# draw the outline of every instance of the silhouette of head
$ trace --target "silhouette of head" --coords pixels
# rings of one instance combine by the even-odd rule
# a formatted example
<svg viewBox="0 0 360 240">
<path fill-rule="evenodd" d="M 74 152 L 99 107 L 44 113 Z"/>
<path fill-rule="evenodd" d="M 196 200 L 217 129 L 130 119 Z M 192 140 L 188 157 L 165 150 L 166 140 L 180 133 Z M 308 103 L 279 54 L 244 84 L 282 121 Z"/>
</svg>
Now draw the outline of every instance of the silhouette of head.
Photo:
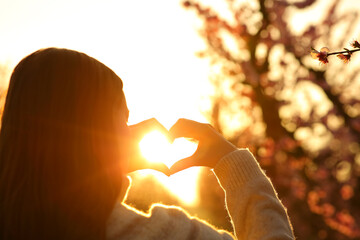
<svg viewBox="0 0 360 240">
<path fill-rule="evenodd" d="M 3 114 L 0 138 L 0 239 L 30 239 L 36 235 L 36 239 L 101 239 L 105 237 L 106 220 L 112 209 L 120 190 L 122 170 L 122 164 L 126 159 L 126 145 L 128 112 L 120 78 L 105 65 L 83 53 L 66 49 L 48 48 L 33 53 L 22 60 L 16 67 L 11 77 Z"/>
</svg>

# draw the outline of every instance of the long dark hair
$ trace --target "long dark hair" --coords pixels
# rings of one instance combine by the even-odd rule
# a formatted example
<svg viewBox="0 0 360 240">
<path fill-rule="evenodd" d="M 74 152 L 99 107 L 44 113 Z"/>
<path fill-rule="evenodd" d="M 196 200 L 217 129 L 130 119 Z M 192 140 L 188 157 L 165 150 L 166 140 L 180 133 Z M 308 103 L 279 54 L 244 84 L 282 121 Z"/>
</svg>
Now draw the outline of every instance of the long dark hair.
<svg viewBox="0 0 360 240">
<path fill-rule="evenodd" d="M 0 239 L 105 239 L 106 221 L 116 201 L 121 185 L 121 144 L 124 140 L 121 136 L 122 130 L 126 130 L 126 119 L 127 110 L 121 80 L 113 71 L 95 59 L 82 53 L 66 49 L 48 48 L 36 52 L 26 57 L 16 66 L 11 77 L 2 118 L 0 138 Z"/>
</svg>

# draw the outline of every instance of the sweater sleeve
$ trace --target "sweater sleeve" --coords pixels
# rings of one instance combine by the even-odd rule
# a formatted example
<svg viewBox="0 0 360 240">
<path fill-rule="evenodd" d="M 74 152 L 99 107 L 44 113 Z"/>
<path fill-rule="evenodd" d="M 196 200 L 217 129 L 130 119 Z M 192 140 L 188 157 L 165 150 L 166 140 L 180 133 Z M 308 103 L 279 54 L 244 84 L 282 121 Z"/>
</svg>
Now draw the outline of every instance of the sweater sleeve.
<svg viewBox="0 0 360 240">
<path fill-rule="evenodd" d="M 153 239 L 170 240 L 233 240 L 233 236 L 228 232 L 216 229 L 207 223 L 194 217 L 189 216 L 183 209 L 172 206 L 166 206 L 157 204 L 153 205 L 149 214 L 145 214 L 124 204 L 118 204 L 116 205 L 108 222 L 107 229 L 107 240 L 118 240 L 122 239 L 141 240 Z"/>
<path fill-rule="evenodd" d="M 283 240 L 294 239 L 292 227 L 285 209 L 281 203 L 270 181 L 262 170 L 252 154 L 247 149 L 239 149 L 223 157 L 214 168 L 214 172 L 221 186 L 225 192 L 226 204 L 229 215 L 230 215 L 237 239 L 242 240 L 249 239 L 254 240 L 258 239 L 275 240 Z"/>
</svg>

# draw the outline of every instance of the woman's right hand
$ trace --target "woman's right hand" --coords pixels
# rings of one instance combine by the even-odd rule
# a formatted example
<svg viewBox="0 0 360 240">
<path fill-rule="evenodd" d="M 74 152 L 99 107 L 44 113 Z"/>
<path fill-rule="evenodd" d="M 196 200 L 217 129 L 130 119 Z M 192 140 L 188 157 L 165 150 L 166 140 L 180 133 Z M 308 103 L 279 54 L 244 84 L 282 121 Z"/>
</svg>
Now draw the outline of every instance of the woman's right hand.
<svg viewBox="0 0 360 240">
<path fill-rule="evenodd" d="M 178 161 L 170 168 L 170 173 L 172 174 L 194 166 L 204 166 L 214 168 L 219 160 L 226 155 L 231 152 L 237 149 L 234 145 L 229 142 L 210 125 L 186 119 L 179 119 L 171 128 L 169 131 L 172 138 L 178 138 L 182 137 L 194 139 L 194 140 L 198 141 L 198 146 L 196 152 L 191 156 Z"/>
</svg>

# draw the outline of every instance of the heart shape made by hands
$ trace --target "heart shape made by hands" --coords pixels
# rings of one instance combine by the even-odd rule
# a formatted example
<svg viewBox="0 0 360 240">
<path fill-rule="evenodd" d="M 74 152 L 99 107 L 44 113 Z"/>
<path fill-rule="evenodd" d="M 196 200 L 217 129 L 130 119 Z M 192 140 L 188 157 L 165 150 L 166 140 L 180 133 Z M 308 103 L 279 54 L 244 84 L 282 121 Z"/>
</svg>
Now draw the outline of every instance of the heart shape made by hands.
<svg viewBox="0 0 360 240">
<path fill-rule="evenodd" d="M 155 162 L 162 162 L 170 168 L 174 163 L 184 158 L 191 156 L 195 152 L 197 148 L 197 144 L 184 138 L 179 138 L 174 140 L 173 143 L 170 143 L 164 134 L 163 134 L 158 131 L 152 131 L 143 138 L 139 144 L 140 145 L 140 149 L 143 155 L 148 161 Z"/>
</svg>

